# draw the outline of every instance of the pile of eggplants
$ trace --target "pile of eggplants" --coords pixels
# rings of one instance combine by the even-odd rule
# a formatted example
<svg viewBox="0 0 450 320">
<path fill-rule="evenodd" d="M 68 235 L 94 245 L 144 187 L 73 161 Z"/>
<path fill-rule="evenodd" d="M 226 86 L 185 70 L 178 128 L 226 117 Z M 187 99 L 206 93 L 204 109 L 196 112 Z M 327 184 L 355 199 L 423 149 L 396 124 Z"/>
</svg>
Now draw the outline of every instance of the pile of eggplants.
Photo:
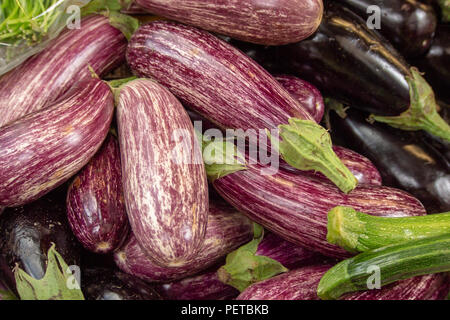
<svg viewBox="0 0 450 320">
<path fill-rule="evenodd" d="M 320 300 L 321 279 L 336 267 L 360 256 L 330 238 L 330 211 L 337 206 L 350 207 L 375 219 L 418 217 L 450 211 L 450 159 L 445 120 L 448 124 L 449 32 L 432 5 L 420 1 L 314 0 L 250 1 L 230 0 L 215 2 L 200 0 L 137 0 L 110 2 L 107 11 L 83 17 L 79 29 L 65 30 L 40 52 L 0 78 L 0 300 L 28 297 L 23 288 L 29 285 L 38 300 L 52 275 L 51 250 L 72 270 L 60 270 L 63 276 L 80 276 L 79 296 L 91 300 Z M 371 290 L 343 294 L 341 300 L 442 300 L 448 296 L 450 281 L 446 273 L 420 274 Z M 421 119 L 440 122 L 438 134 L 407 128 L 399 129 L 372 120 L 405 114 L 416 102 L 410 79 L 416 75 L 416 65 L 436 92 L 425 86 L 418 90 L 429 90 L 422 109 L 441 112 L 428 119 L 425 111 Z M 370 5 L 381 7 L 381 29 L 369 29 Z M 249 145 L 241 149 L 235 141 L 210 138 L 231 129 Z M 212 162 L 206 151 L 214 148 L 214 157 L 226 153 L 218 146 L 233 146 L 224 158 L 234 163 Z M 245 270 L 231 268 L 245 249 L 257 242 L 256 250 L 246 252 Z M 252 154 L 250 148 L 255 141 L 275 154 Z M 125 12 L 145 20 L 147 14 L 162 16 L 140 25 Z M 129 78 L 110 81 L 114 72 L 131 71 Z M 276 271 L 268 277 L 260 270 L 276 266 Z M 279 129 L 281 140 L 266 133 Z"/>
</svg>

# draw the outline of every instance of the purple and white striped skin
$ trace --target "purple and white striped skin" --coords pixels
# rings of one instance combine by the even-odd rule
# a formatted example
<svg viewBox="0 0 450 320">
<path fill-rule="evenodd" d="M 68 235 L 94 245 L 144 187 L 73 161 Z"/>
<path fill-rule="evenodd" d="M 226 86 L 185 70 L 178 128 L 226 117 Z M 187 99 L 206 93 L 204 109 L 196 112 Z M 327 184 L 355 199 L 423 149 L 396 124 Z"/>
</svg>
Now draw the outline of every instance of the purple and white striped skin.
<svg viewBox="0 0 450 320">
<path fill-rule="evenodd" d="M 122 179 L 119 144 L 115 137 L 110 134 L 99 151 L 75 178 L 69 187 L 66 201 L 68 221 L 76 237 L 85 248 L 96 253 L 108 253 L 114 251 L 123 243 L 129 232 L 129 224 L 123 196 Z"/>
<path fill-rule="evenodd" d="M 264 167 L 260 164 L 247 161 L 247 170 L 239 171 L 215 180 L 212 185 L 224 199 L 251 219 L 281 237 L 298 245 L 327 256 L 339 258 L 348 257 L 349 253 L 342 249 L 327 242 L 327 214 L 333 208 L 340 205 L 352 207 L 363 212 L 377 216 L 388 216 L 392 217 L 425 215 L 426 211 L 420 201 L 403 191 L 393 188 L 378 186 L 359 186 L 348 194 L 341 193 L 338 188 L 331 183 L 322 179 L 315 179 L 298 173 L 281 170 L 272 175 L 262 175 L 261 171 Z"/>
<path fill-rule="evenodd" d="M 88 68 L 90 65 L 97 74 L 101 75 L 113 69 L 125 60 L 125 52 L 127 44 L 127 40 L 121 32 L 110 25 L 107 17 L 95 15 L 86 18 L 81 21 L 81 29 L 67 30 L 58 37 L 42 52 L 30 58 L 21 65 L 0 78 L 0 127 L 18 119 L 27 114 L 43 108 L 56 101 L 71 87 L 91 78 L 91 73 Z"/>
<path fill-rule="evenodd" d="M 245 131 L 249 129 L 275 129 L 279 124 L 288 123 L 289 118 L 294 117 L 307 120 L 314 120 L 306 109 L 286 91 L 276 79 L 250 58 L 240 51 L 224 41 L 209 33 L 192 27 L 166 21 L 157 21 L 142 26 L 137 30 L 131 39 L 127 50 L 127 60 L 133 71 L 139 75 L 155 79 L 170 90 L 187 106 L 215 124 L 222 129 L 241 129 Z"/>
<path fill-rule="evenodd" d="M 297 77 L 289 75 L 276 75 L 275 78 L 291 95 L 301 103 L 304 108 L 306 108 L 311 115 L 317 123 L 320 123 L 323 117 L 325 109 L 325 105 L 323 100 L 322 95 L 318 89 L 310 83 L 303 80 Z"/>
<path fill-rule="evenodd" d="M 239 0 L 135 0 L 138 5 L 151 13 L 187 24 L 193 25 L 206 30 L 230 36 L 234 38 L 253 43 L 268 45 L 280 45 L 298 42 L 308 37 L 315 32 L 321 22 L 323 11 L 323 5 L 322 0 L 282 0 L 272 1 L 250 0 L 245 1 Z"/>
<path fill-rule="evenodd" d="M 208 186 L 205 168 L 202 160 L 202 152 L 189 117 L 182 105 L 168 90 L 154 81 L 146 79 L 137 79 L 122 86 L 116 94 L 118 131 L 119 137 L 125 203 L 131 227 L 139 244 L 153 262 L 161 266 L 182 266 L 198 254 L 198 250 L 205 237 L 208 214 Z"/>
<path fill-rule="evenodd" d="M 18 120 L 0 128 L 0 206 L 14 207 L 22 205 L 37 199 L 66 181 L 80 170 L 95 154 L 106 137 L 113 117 L 114 105 L 113 95 L 108 85 L 99 79 L 92 78 L 73 88 L 60 100 L 46 108 L 30 114 Z"/>
<path fill-rule="evenodd" d="M 249 242 L 253 237 L 253 223 L 247 218 L 223 201 L 212 201 L 210 205 L 207 230 L 205 238 L 201 248 L 198 253 L 190 263 L 180 267 L 162 267 L 153 263 L 140 247 L 136 239 L 132 234 L 125 244 L 120 250 L 116 251 L 114 256 L 116 264 L 123 272 L 136 276 L 148 282 L 169 282 L 185 278 L 204 270 L 219 262 L 223 257 L 243 244 Z"/>
<path fill-rule="evenodd" d="M 253 284 L 241 293 L 236 300 L 319 300 L 317 293 L 317 288 L 320 280 L 325 273 L 332 265 L 325 264 L 323 265 L 314 265 L 301 268 L 282 274 L 270 279 Z M 431 274 L 400 281 L 391 284 L 378 289 L 351 293 L 341 297 L 341 300 L 440 300 L 445 298 L 449 291 L 444 289 L 449 288 L 448 280 L 444 274 Z"/>
</svg>

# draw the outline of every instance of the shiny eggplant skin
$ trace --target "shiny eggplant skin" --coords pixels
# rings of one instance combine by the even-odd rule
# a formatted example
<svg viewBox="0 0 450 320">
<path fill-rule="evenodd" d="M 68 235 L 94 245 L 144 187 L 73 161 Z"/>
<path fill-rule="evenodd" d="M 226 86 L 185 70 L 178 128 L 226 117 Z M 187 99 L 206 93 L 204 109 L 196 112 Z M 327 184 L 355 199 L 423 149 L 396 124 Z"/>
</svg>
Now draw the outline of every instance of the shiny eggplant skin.
<svg viewBox="0 0 450 320">
<path fill-rule="evenodd" d="M 210 202 L 210 208 L 206 236 L 198 255 L 188 264 L 178 267 L 162 267 L 157 265 L 150 260 L 141 248 L 135 238 L 132 234 L 121 249 L 115 252 L 114 256 L 117 266 L 124 272 L 138 277 L 149 282 L 169 282 L 181 279 L 192 275 L 207 269 L 218 262 L 230 252 L 252 239 L 253 235 L 253 223 L 240 213 L 222 200 L 215 200 Z"/>
<path fill-rule="evenodd" d="M 56 101 L 72 87 L 87 80 L 92 77 L 89 65 L 97 74 L 102 75 L 125 61 L 125 53 L 127 42 L 125 36 L 118 30 L 110 25 L 108 18 L 98 15 L 81 19 L 81 29 L 67 30 L 58 37 L 42 52 L 30 58 L 21 65 L 0 78 L 0 127 L 20 118 L 25 115 L 43 108 Z"/>
<path fill-rule="evenodd" d="M 321 278 L 332 265 L 327 264 L 318 264 L 297 269 L 264 281 L 254 284 L 249 287 L 238 296 L 236 300 L 319 300 L 317 293 L 317 287 Z M 417 277 L 393 283 L 382 288 L 371 290 L 352 293 L 341 297 L 341 300 L 442 300 L 447 296 L 450 285 L 446 274 L 432 274 Z"/>
<path fill-rule="evenodd" d="M 0 220 L 0 260 L 3 260 L 0 273 L 5 274 L 3 278 L 10 289 L 15 290 L 15 281 L 11 270 L 17 265 L 31 276 L 39 280 L 44 276 L 46 268 L 46 255 L 53 242 L 57 251 L 63 258 L 68 265 L 80 265 L 80 261 L 81 247 L 77 241 L 71 230 L 67 220 L 65 203 L 64 201 L 66 186 L 62 186 L 40 199 L 22 207 L 12 208 L 6 208 Z"/>
<path fill-rule="evenodd" d="M 345 5 L 364 19 L 367 20 L 374 12 L 367 13 L 368 7 L 373 5 L 377 6 L 381 9 L 380 16 L 380 28 L 376 30 L 392 43 L 392 45 L 406 57 L 411 57 L 420 56 L 426 53 L 432 43 L 438 21 L 433 6 L 419 0 L 337 0 Z"/>
<path fill-rule="evenodd" d="M 445 100 L 448 103 L 450 103 L 450 93 L 448 89 L 450 86 L 450 24 L 439 24 L 431 47 L 425 56 L 421 58 L 411 60 L 411 64 L 416 65 L 422 72 L 426 72 L 424 76 L 428 82 L 432 85 L 434 91 L 438 98 Z"/>
<path fill-rule="evenodd" d="M 332 128 L 332 135 L 336 142 L 342 143 L 368 157 L 380 171 L 385 185 L 402 189 L 412 194 L 422 202 L 429 213 L 436 213 L 450 211 L 450 171 L 442 155 L 429 146 L 421 137 L 421 133 L 407 132 L 392 128 L 386 125 L 377 123 L 372 124 L 366 121 L 367 115 L 351 108 L 347 113 L 347 117 L 343 119 L 333 111 L 330 111 L 330 120 Z"/>
<path fill-rule="evenodd" d="M 323 10 L 322 0 L 283 0 L 271 1 L 249 0 L 245 1 L 239 0 L 170 0 L 136 0 L 136 4 L 150 13 L 214 32 L 231 36 L 245 41 L 267 45 L 279 45 L 301 41 L 314 33 L 321 21 Z"/>
<path fill-rule="evenodd" d="M 108 85 L 97 78 L 91 78 L 71 88 L 60 100 L 47 107 L 27 115 L 0 128 L 0 206 L 6 206 L 11 207 L 23 205 L 39 198 L 66 181 L 76 174 L 95 154 L 102 144 L 107 135 L 113 117 L 114 107 L 113 95 Z"/>
<path fill-rule="evenodd" d="M 322 93 L 377 115 L 391 116 L 398 115 L 410 106 L 409 89 L 405 76 L 410 75 L 409 66 L 402 56 L 381 36 L 367 27 L 365 21 L 347 8 L 335 2 L 328 2 L 323 20 L 317 32 L 311 37 L 298 43 L 277 48 L 274 57 L 284 70 L 316 85 Z"/>
<path fill-rule="evenodd" d="M 102 147 L 97 153 L 75 178 L 69 187 L 66 203 L 68 219 L 73 232 L 86 249 L 98 253 L 110 253 L 119 247 L 128 235 L 129 229 L 129 224 L 123 197 L 122 177 L 121 170 L 119 145 L 117 139 L 110 133 Z"/>
<path fill-rule="evenodd" d="M 113 269 L 99 268 L 91 268 L 82 271 L 81 288 L 87 300 L 162 300 L 161 296 L 156 292 L 152 286 L 140 279 Z"/>
</svg>

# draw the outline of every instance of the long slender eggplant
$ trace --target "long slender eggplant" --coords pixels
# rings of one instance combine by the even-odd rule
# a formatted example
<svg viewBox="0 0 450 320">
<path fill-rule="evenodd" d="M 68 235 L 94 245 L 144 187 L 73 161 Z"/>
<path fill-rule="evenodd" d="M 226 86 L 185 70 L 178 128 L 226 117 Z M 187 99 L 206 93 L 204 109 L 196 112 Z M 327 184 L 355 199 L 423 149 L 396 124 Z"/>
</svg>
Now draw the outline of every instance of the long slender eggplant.
<svg viewBox="0 0 450 320">
<path fill-rule="evenodd" d="M 332 135 L 336 142 L 344 145 L 368 157 L 380 171 L 385 185 L 406 190 L 418 198 L 424 205 L 429 213 L 450 211 L 450 171 L 443 157 L 426 143 L 422 139 L 420 134 L 412 132 L 404 132 L 380 123 L 372 124 L 366 121 L 368 116 L 352 108 L 346 112 L 347 116 L 343 118 L 333 111 L 330 111 L 330 120 L 332 131 Z"/>
<path fill-rule="evenodd" d="M 171 1 L 161 0 L 136 0 L 137 5 L 152 13 L 187 24 L 193 25 L 203 29 L 226 35 L 249 42 L 267 45 L 280 45 L 300 41 L 311 35 L 318 27 L 322 18 L 323 8 L 322 0 L 283 0 L 272 2 L 254 0 L 246 1 L 234 0 L 216 1 L 212 2 L 208 0 L 175 0 Z"/>
<path fill-rule="evenodd" d="M 409 0 L 405 1 L 399 0 L 338 0 L 373 25 L 374 28 L 392 43 L 395 48 L 407 57 L 420 56 L 427 52 L 433 40 L 437 24 L 437 17 L 432 5 L 420 0 Z M 376 13 L 379 8 L 379 25 L 371 21 L 370 17 Z M 378 8 L 376 9 L 370 6 L 377 6 Z"/>
<path fill-rule="evenodd" d="M 138 79 L 125 84 L 116 91 L 118 130 L 121 156 L 124 197 L 130 223 L 134 234 L 139 244 L 154 262 L 162 266 L 181 266 L 197 255 L 199 247 L 203 241 L 205 236 L 208 212 L 208 185 L 204 165 L 201 159 L 201 151 L 190 119 L 180 102 L 166 89 L 152 80 Z"/>
<path fill-rule="evenodd" d="M 345 192 L 352 190 L 357 185 L 357 180 L 339 160 L 331 149 L 327 140 L 328 133 L 315 123 L 307 110 L 265 70 L 251 59 L 224 41 L 204 31 L 187 26 L 165 21 L 157 21 L 140 27 L 131 39 L 127 52 L 127 59 L 133 71 L 139 75 L 155 79 L 174 93 L 186 105 L 223 129 L 232 129 L 239 138 L 245 137 L 258 144 L 260 152 L 268 145 L 266 130 L 275 130 L 280 126 L 280 135 L 283 139 L 279 151 L 286 161 L 300 169 L 313 170 L 321 171 Z M 294 147 L 284 146 L 288 135 L 296 137 Z M 323 157 L 323 161 L 316 161 L 319 157 Z M 309 153 L 314 149 L 314 157 Z"/>
<path fill-rule="evenodd" d="M 253 235 L 253 223 L 222 200 L 223 201 L 212 201 L 210 205 L 207 231 L 206 236 L 198 255 L 189 264 L 179 267 L 162 267 L 153 263 L 140 247 L 135 237 L 131 235 L 127 242 L 120 250 L 115 252 L 115 260 L 118 267 L 124 272 L 138 277 L 149 282 L 168 282 L 184 278 L 207 269 L 221 260 L 224 256 L 244 243 L 250 241 Z"/>
<path fill-rule="evenodd" d="M 432 90 L 416 69 L 410 67 L 401 55 L 381 36 L 368 28 L 365 21 L 349 9 L 335 2 L 329 2 L 326 7 L 324 19 L 315 35 L 297 44 L 279 47 L 275 56 L 288 72 L 293 73 L 317 86 L 323 93 L 353 106 L 374 114 L 373 119 L 407 130 L 425 130 L 450 141 L 450 126 L 439 116 L 435 99 Z"/>
<path fill-rule="evenodd" d="M 97 253 L 108 253 L 114 251 L 123 243 L 129 232 L 129 224 L 124 201 L 123 194 L 119 144 L 115 137 L 110 134 L 99 151 L 75 178 L 69 188 L 67 196 L 67 214 L 70 225 L 75 235 L 85 248 Z"/>
<path fill-rule="evenodd" d="M 317 293 L 317 288 L 320 280 L 325 273 L 331 266 L 327 264 L 303 267 L 267 280 L 254 284 L 241 293 L 237 300 L 319 300 Z M 345 300 L 439 300 L 444 299 L 450 287 L 450 284 L 447 277 L 441 274 L 433 274 L 413 278 L 397 282 L 379 289 L 375 289 L 345 295 L 340 299 Z"/>
<path fill-rule="evenodd" d="M 61 255 L 68 265 L 80 265 L 80 247 L 72 233 L 67 220 L 64 199 L 66 188 L 63 186 L 40 199 L 23 207 L 13 208 L 7 208 L 0 219 L 0 232 L 2 235 L 0 243 L 0 258 L 3 262 L 1 267 L 3 275 L 2 277 L 11 290 L 15 290 L 16 286 L 12 271 L 16 264 L 32 277 L 40 280 L 44 276 L 46 269 L 46 255 L 53 242 L 56 246 L 56 249 Z"/>
<path fill-rule="evenodd" d="M 93 269 L 87 269 L 82 272 L 81 284 L 82 290 L 87 300 L 161 300 L 160 296 L 151 285 L 135 277 L 112 269 L 98 268 Z"/>
<path fill-rule="evenodd" d="M 108 132 L 113 117 L 114 105 L 113 95 L 107 84 L 96 78 L 92 78 L 73 88 L 60 100 L 46 108 L 30 114 L 18 120 L 0 128 L 0 206 L 19 206 L 34 200 L 60 185 L 71 177 L 85 165 L 99 149 Z"/>
<path fill-rule="evenodd" d="M 0 127 L 5 125 L 27 114 L 43 108 L 53 103 L 66 93 L 70 88 L 91 78 L 91 73 L 88 68 L 90 65 L 97 74 L 102 75 L 117 66 L 125 60 L 125 53 L 127 42 L 123 34 L 109 24 L 108 18 L 101 16 L 92 16 L 81 20 L 81 29 L 68 30 L 64 32 L 57 38 L 42 52 L 34 56 L 12 71 L 0 78 Z"/>
</svg>

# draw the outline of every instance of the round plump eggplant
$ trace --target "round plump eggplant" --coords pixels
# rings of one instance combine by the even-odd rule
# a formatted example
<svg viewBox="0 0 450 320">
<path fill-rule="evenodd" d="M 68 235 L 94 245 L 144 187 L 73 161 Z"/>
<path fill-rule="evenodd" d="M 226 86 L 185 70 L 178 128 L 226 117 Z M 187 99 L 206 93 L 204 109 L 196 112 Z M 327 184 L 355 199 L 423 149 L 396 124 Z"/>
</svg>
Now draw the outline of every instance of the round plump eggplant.
<svg viewBox="0 0 450 320">
<path fill-rule="evenodd" d="M 110 134 L 99 151 L 75 178 L 69 188 L 67 196 L 67 209 L 68 219 L 73 232 L 86 249 L 96 253 L 110 253 L 119 247 L 128 235 L 129 229 L 129 224 L 123 197 L 122 178 L 120 160 L 120 152 L 118 142 L 114 136 Z"/>
<path fill-rule="evenodd" d="M 81 20 L 81 29 L 67 30 L 49 44 L 45 50 L 29 59 L 21 65 L 0 78 L 0 127 L 18 119 L 25 115 L 48 106 L 57 100 L 72 87 L 91 78 L 90 66 L 98 75 L 103 75 L 125 61 L 125 54 L 127 43 L 125 36 L 118 30 L 110 25 L 108 18 L 95 15 Z"/>
<path fill-rule="evenodd" d="M 37 111 L 0 128 L 0 206 L 6 206 L 10 207 L 23 205 L 37 199 L 66 181 L 81 169 L 92 158 L 99 148 L 107 135 L 113 115 L 114 107 L 113 95 L 108 85 L 99 79 L 92 78 L 74 87 L 61 99 L 44 109 Z"/>
<path fill-rule="evenodd" d="M 323 8 L 322 0 L 284 0 L 270 1 L 250 0 L 246 1 L 236 0 L 215 1 L 205 0 L 136 0 L 136 4 L 151 13 L 184 23 L 196 26 L 206 30 L 228 35 L 234 38 L 254 43 L 269 45 L 280 45 L 300 41 L 311 35 L 318 27 L 322 18 Z"/>
<path fill-rule="evenodd" d="M 201 148 L 198 143 L 190 118 L 179 101 L 166 89 L 154 81 L 145 79 L 138 79 L 125 84 L 117 92 L 117 119 L 122 169 L 122 174 L 125 202 L 129 219 L 134 235 L 142 248 L 154 263 L 163 266 L 180 267 L 196 256 L 205 237 L 208 212 L 208 186 Z"/>
<path fill-rule="evenodd" d="M 112 269 L 100 268 L 83 270 L 81 280 L 81 288 L 87 300 L 161 300 L 161 297 L 153 287 L 147 283 L 135 277 Z"/>
</svg>

